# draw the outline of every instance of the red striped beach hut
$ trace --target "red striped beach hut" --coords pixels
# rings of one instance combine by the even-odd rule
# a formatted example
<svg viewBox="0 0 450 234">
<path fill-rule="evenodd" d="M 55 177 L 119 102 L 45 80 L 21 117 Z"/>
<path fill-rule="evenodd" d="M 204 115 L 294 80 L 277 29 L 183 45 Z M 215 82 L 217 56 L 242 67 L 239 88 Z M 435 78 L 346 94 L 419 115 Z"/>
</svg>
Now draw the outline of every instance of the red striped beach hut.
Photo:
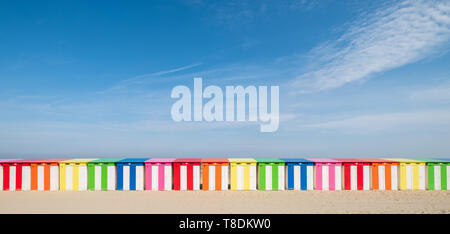
<svg viewBox="0 0 450 234">
<path fill-rule="evenodd" d="M 175 160 L 174 160 L 173 164 L 174 168 L 174 190 L 200 190 L 200 169 L 201 159 L 197 158 L 180 158 Z"/>
<path fill-rule="evenodd" d="M 337 160 L 335 157 L 335 160 L 342 162 L 344 179 L 344 190 L 370 190 L 370 162 L 368 162 L 363 159 L 338 158 Z"/>
<path fill-rule="evenodd" d="M 0 173 L 1 177 L 0 179 L 1 183 L 0 186 L 0 190 L 5 191 L 15 191 L 17 187 L 16 178 L 16 172 L 17 170 L 15 162 L 16 161 L 20 159 L 0 159 Z"/>
</svg>

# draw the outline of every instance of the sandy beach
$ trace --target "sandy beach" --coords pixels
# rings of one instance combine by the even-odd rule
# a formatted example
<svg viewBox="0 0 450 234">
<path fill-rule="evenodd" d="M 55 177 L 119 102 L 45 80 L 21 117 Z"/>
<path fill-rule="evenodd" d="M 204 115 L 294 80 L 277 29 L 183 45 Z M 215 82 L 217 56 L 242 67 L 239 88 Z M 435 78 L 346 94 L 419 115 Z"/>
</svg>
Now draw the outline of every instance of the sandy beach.
<svg viewBox="0 0 450 234">
<path fill-rule="evenodd" d="M 175 191 L 164 191 L 158 192 L 152 191 L 138 192 L 134 191 L 82 192 L 65 191 L 51 192 L 32 192 L 0 192 L 0 213 L 223 213 L 227 214 L 246 213 L 446 213 L 450 213 L 450 191 L 187 191 L 183 192 Z"/>
</svg>

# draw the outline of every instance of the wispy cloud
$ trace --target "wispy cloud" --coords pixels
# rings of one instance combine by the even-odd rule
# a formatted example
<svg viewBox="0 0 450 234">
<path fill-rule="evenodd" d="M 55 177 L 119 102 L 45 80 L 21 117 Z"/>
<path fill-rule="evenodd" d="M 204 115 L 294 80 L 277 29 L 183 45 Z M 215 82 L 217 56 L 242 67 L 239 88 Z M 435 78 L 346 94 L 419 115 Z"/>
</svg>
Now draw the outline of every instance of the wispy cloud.
<svg viewBox="0 0 450 234">
<path fill-rule="evenodd" d="M 387 71 L 401 66 L 415 62 L 436 53 L 446 45 L 450 38 L 450 1 L 426 1 L 408 0 L 397 2 L 391 6 L 380 9 L 351 25 L 347 31 L 335 41 L 328 42 L 314 48 L 310 55 L 317 64 L 316 68 L 309 71 L 297 77 L 292 83 L 298 93 L 318 91 L 336 88 L 348 83 L 363 80 L 376 73 Z"/>
</svg>

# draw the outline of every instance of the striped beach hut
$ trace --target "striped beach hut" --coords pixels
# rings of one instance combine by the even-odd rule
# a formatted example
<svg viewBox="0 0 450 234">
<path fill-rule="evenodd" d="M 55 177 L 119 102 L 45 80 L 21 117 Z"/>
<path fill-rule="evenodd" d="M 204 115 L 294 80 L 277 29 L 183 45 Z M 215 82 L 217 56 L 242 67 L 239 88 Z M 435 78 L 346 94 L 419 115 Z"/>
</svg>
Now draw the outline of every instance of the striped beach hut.
<svg viewBox="0 0 450 234">
<path fill-rule="evenodd" d="M 59 186 L 60 184 L 59 179 L 60 175 L 59 170 L 59 163 L 69 159 L 30 159 L 29 161 L 31 169 L 31 190 L 44 191 L 55 191 L 59 190 Z"/>
<path fill-rule="evenodd" d="M 399 163 L 395 161 L 383 159 L 373 158 L 366 158 L 361 160 L 363 160 L 370 163 L 371 169 L 372 183 L 372 187 L 371 185 L 372 190 L 398 190 L 398 173 Z"/>
<path fill-rule="evenodd" d="M 116 162 L 117 174 L 117 190 L 144 190 L 144 163 L 150 158 L 126 158 Z"/>
<path fill-rule="evenodd" d="M 399 162 L 400 172 L 400 190 L 425 190 L 426 185 L 426 164 L 424 161 L 408 159 L 400 158 L 385 158 L 385 159 L 394 161 Z"/>
<path fill-rule="evenodd" d="M 337 159 L 333 159 L 342 162 L 343 171 L 344 179 L 344 190 L 370 190 L 370 162 L 368 162 L 363 159 L 345 158 L 341 158 Z"/>
<path fill-rule="evenodd" d="M 257 162 L 258 168 L 258 179 L 259 183 L 258 188 L 260 190 L 285 190 L 285 161 L 280 159 L 274 158 L 254 158 Z"/>
<path fill-rule="evenodd" d="M 19 160 L 15 160 L 6 164 L 9 168 L 9 174 L 11 183 L 9 183 L 9 191 L 27 191 L 31 190 L 31 173 L 30 160 L 28 159 L 21 159 Z"/>
<path fill-rule="evenodd" d="M 256 190 L 257 178 L 257 161 L 252 158 L 229 158 L 230 166 L 230 184 L 231 190 Z"/>
<path fill-rule="evenodd" d="M 172 171 L 174 158 L 153 158 L 145 161 L 145 190 L 154 190 L 154 191 L 158 190 L 162 191 L 163 190 L 172 190 Z"/>
<path fill-rule="evenodd" d="M 307 160 L 313 161 L 315 166 L 315 175 L 316 180 L 315 189 L 318 190 L 342 190 L 342 177 L 341 179 L 342 171 L 342 162 L 336 160 L 324 158 L 307 158 Z"/>
<path fill-rule="evenodd" d="M 200 190 L 200 170 L 201 158 L 180 158 L 175 160 L 174 160 L 173 164 L 174 168 L 174 190 Z"/>
<path fill-rule="evenodd" d="M 202 166 L 202 190 L 228 190 L 229 164 L 229 160 L 225 158 L 205 158 L 201 160 Z"/>
<path fill-rule="evenodd" d="M 87 190 L 88 186 L 88 162 L 92 161 L 97 159 L 71 159 L 59 162 L 60 172 L 60 190 L 65 191 L 65 190 L 70 191 L 83 191 Z"/>
<path fill-rule="evenodd" d="M 88 189 L 92 191 L 97 191 L 104 190 L 102 191 L 112 190 L 116 190 L 116 167 L 115 163 L 118 161 L 123 160 L 118 158 L 102 158 L 88 162 Z"/>
<path fill-rule="evenodd" d="M 419 158 L 414 160 L 426 161 L 427 170 L 428 184 L 427 186 L 428 190 L 450 190 L 450 161 L 442 159 Z"/>
<path fill-rule="evenodd" d="M 22 174 L 21 170 L 23 164 L 15 162 L 21 159 L 0 159 L 0 170 L 2 178 L 0 178 L 1 179 L 0 190 L 7 191 L 14 191 L 18 189 L 16 188 L 20 188 L 17 190 L 21 190 L 22 183 L 22 179 L 21 178 Z M 18 180 L 17 178 L 19 174 L 20 179 Z M 20 171 L 20 173 L 17 172 Z"/>
<path fill-rule="evenodd" d="M 313 190 L 314 184 L 313 185 L 314 179 L 314 162 L 306 159 L 300 158 L 281 158 L 286 162 L 287 174 L 287 190 Z"/>
</svg>

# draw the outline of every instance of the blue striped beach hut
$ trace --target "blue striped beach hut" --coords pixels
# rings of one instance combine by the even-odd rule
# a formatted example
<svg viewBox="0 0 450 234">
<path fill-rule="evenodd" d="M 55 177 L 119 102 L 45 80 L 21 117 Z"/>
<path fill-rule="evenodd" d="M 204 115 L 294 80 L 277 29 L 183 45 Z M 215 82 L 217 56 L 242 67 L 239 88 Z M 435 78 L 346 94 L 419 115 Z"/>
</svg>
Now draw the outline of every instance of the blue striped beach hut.
<svg viewBox="0 0 450 234">
<path fill-rule="evenodd" d="M 314 167 L 314 162 L 306 159 L 300 158 L 281 158 L 286 162 L 287 172 L 287 186 L 288 190 L 313 190 L 313 185 L 314 175 L 313 171 Z"/>
<path fill-rule="evenodd" d="M 149 160 L 149 158 L 127 158 L 116 162 L 117 172 L 117 190 L 144 190 L 144 167 L 145 161 Z"/>
</svg>

